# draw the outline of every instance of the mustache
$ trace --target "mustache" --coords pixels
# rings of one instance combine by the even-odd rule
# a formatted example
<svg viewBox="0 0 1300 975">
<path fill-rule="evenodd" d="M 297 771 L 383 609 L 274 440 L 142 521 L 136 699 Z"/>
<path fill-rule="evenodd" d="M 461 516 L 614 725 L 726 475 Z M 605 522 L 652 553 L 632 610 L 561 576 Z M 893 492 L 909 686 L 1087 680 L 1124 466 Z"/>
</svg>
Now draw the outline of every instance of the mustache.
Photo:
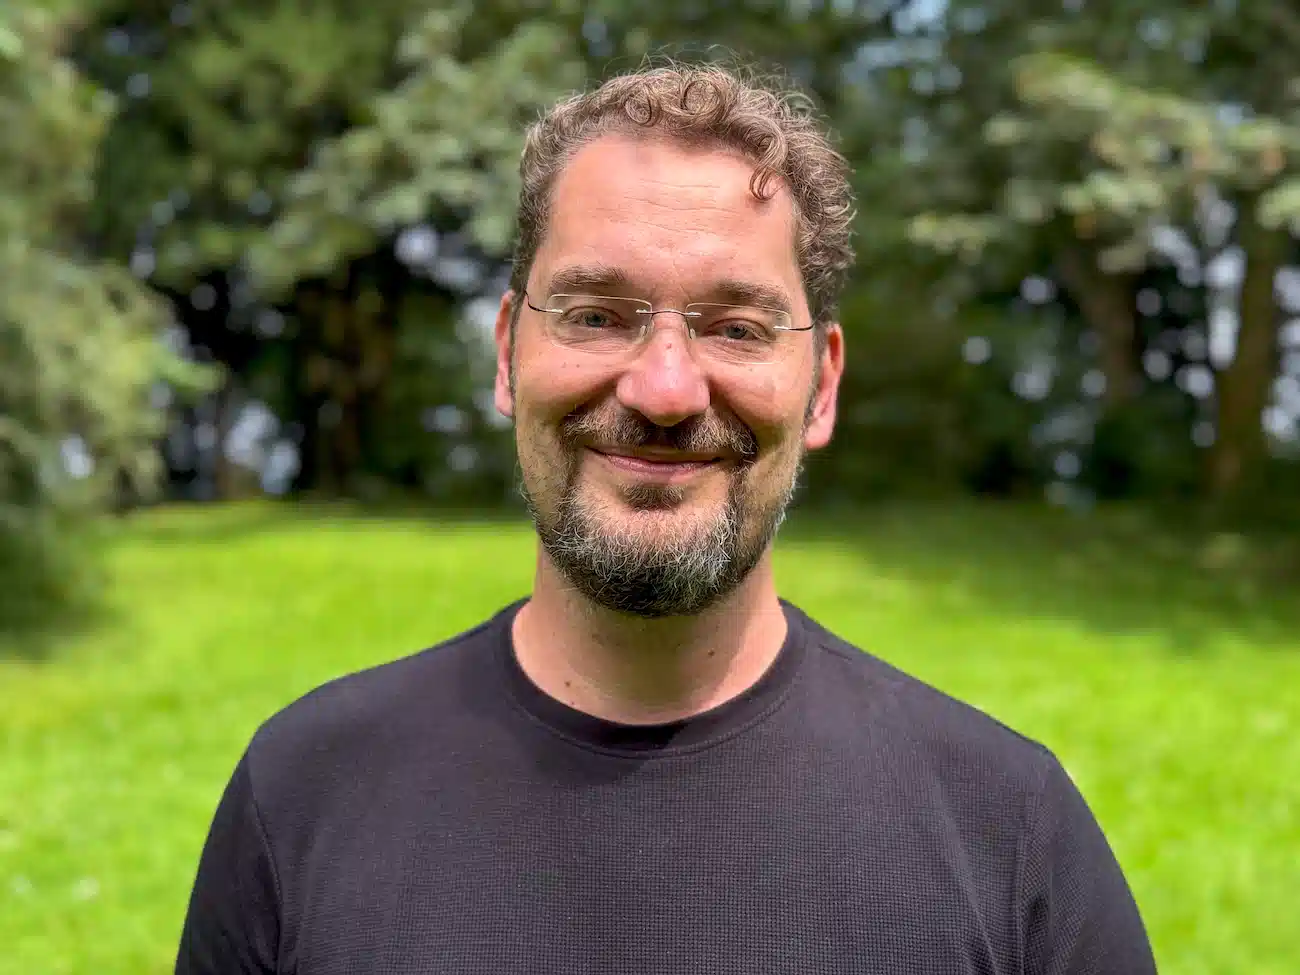
<svg viewBox="0 0 1300 975">
<path fill-rule="evenodd" d="M 696 416 L 670 427 L 657 425 L 638 413 L 621 410 L 610 414 L 605 411 L 586 411 L 570 415 L 561 424 L 559 433 L 562 441 L 569 447 L 576 447 L 585 442 L 607 447 L 635 448 L 656 447 L 692 453 L 731 453 L 751 461 L 758 453 L 757 438 L 751 430 L 735 419 L 714 414 Z"/>
</svg>

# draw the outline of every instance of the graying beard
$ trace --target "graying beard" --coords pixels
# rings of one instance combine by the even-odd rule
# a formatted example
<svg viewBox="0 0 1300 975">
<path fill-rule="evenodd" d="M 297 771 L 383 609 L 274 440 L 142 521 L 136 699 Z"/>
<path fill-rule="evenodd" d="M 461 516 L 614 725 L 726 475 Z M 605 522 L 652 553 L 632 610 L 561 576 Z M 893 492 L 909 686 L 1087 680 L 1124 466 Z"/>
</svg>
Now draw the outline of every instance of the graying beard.
<svg viewBox="0 0 1300 975">
<path fill-rule="evenodd" d="M 686 532 L 663 546 L 646 547 L 633 533 L 602 531 L 595 526 L 604 520 L 599 511 L 579 510 L 577 503 L 566 500 L 568 510 L 560 516 L 552 542 L 552 557 L 560 561 L 583 589 L 598 603 L 640 616 L 686 615 L 700 610 L 723 590 L 740 529 L 739 520 L 731 504 L 706 532 Z"/>
<path fill-rule="evenodd" d="M 585 505 L 577 499 L 573 479 L 569 477 L 553 521 L 543 518 L 526 490 L 522 488 L 545 549 L 565 577 L 590 600 L 615 611 L 645 618 L 694 615 L 728 593 L 747 576 L 782 525 L 796 483 L 795 476 L 756 539 L 743 539 L 744 486 L 733 485 L 723 514 L 703 534 L 694 531 L 676 539 L 666 548 L 646 548 L 635 533 L 611 532 L 599 529 L 604 506 Z M 650 487 L 641 500 L 648 511 L 663 507 L 666 496 L 656 503 L 649 495 L 666 490 Z"/>
</svg>

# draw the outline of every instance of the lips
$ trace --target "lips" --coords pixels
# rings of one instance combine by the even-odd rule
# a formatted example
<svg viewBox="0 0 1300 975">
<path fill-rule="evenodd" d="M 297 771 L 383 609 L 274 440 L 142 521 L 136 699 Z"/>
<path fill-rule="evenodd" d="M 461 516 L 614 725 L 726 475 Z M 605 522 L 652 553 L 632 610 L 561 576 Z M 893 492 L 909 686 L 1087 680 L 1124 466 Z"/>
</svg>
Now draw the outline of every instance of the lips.
<svg viewBox="0 0 1300 975">
<path fill-rule="evenodd" d="M 648 455 L 641 453 L 625 453 L 591 448 L 594 453 L 611 466 L 625 472 L 654 479 L 671 479 L 690 475 L 720 462 L 721 458 L 695 455 Z"/>
<path fill-rule="evenodd" d="M 716 454 L 691 453 L 670 451 L 659 451 L 640 449 L 627 449 L 592 447 L 594 451 L 608 457 L 614 457 L 631 461 L 637 461 L 652 465 L 702 465 L 717 462 L 723 458 Z"/>
</svg>

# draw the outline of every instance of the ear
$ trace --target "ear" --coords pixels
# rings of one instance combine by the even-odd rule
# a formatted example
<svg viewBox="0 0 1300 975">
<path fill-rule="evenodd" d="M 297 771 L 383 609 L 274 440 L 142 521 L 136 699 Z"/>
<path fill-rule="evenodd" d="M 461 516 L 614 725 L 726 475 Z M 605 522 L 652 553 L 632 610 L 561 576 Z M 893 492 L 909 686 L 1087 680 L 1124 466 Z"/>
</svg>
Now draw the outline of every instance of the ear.
<svg viewBox="0 0 1300 975">
<path fill-rule="evenodd" d="M 838 323 L 828 324 L 821 356 L 818 380 L 810 406 L 809 417 L 804 436 L 806 450 L 815 450 L 823 448 L 830 442 L 836 418 L 838 391 L 844 368 L 844 342 L 842 330 Z"/>
<path fill-rule="evenodd" d="M 502 297 L 494 328 L 494 341 L 496 349 L 497 363 L 494 385 L 494 398 L 495 406 L 502 415 L 508 418 L 514 418 L 514 393 L 511 372 L 514 338 L 511 327 L 515 295 L 512 291 L 507 290 Z"/>
</svg>

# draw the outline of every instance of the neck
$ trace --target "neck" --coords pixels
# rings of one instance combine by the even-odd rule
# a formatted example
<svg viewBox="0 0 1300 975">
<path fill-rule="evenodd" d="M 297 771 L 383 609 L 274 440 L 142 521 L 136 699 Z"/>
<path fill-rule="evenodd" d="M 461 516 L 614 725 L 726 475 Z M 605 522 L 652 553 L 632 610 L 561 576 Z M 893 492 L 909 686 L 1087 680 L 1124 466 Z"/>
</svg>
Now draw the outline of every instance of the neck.
<svg viewBox="0 0 1300 975">
<path fill-rule="evenodd" d="M 521 668 L 541 690 L 576 710 L 610 721 L 626 724 L 657 724 L 680 720 L 709 710 L 742 693 L 759 680 L 777 656 L 786 636 L 786 622 L 774 587 L 769 552 L 743 582 L 725 598 L 696 616 L 643 619 L 612 612 L 576 592 L 541 552 L 532 598 L 518 612 L 513 625 L 514 648 Z"/>
</svg>

